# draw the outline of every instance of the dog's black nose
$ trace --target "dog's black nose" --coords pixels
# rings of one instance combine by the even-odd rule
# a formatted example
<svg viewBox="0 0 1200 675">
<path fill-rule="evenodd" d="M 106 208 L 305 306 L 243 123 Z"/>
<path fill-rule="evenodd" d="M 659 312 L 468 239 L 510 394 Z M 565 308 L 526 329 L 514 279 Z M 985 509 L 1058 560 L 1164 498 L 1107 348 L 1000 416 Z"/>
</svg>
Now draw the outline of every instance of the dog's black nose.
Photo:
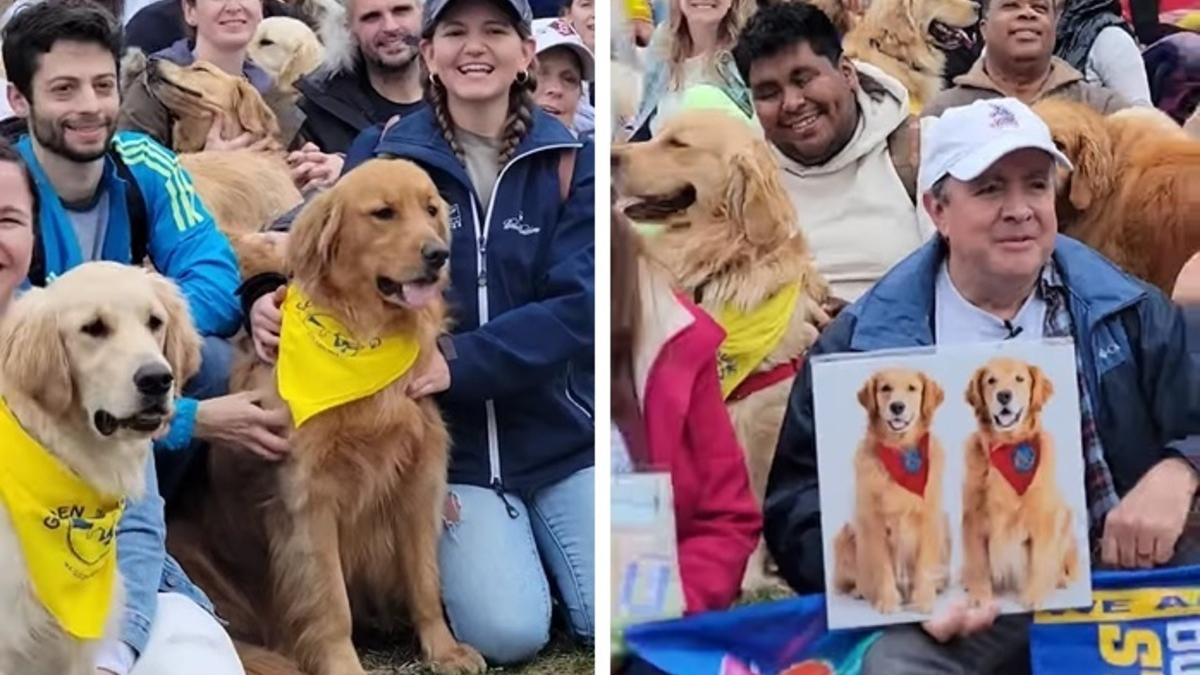
<svg viewBox="0 0 1200 675">
<path fill-rule="evenodd" d="M 174 380 L 173 375 L 168 367 L 162 364 L 156 363 L 141 366 L 134 374 L 133 381 L 139 393 L 149 396 L 161 396 L 167 394 L 170 390 Z"/>
<path fill-rule="evenodd" d="M 998 402 L 1002 405 L 1006 405 L 1010 403 L 1012 399 L 1012 395 L 1011 391 L 1007 390 L 1002 390 L 997 392 L 996 397 Z"/>
<path fill-rule="evenodd" d="M 889 409 L 893 415 L 898 415 L 903 413 L 905 409 L 905 404 L 902 402 L 896 401 L 889 404 Z"/>
<path fill-rule="evenodd" d="M 424 261 L 429 268 L 436 270 L 442 268 L 448 259 L 450 254 L 448 249 L 443 245 L 439 243 L 426 243 L 421 250 L 421 254 Z"/>
</svg>

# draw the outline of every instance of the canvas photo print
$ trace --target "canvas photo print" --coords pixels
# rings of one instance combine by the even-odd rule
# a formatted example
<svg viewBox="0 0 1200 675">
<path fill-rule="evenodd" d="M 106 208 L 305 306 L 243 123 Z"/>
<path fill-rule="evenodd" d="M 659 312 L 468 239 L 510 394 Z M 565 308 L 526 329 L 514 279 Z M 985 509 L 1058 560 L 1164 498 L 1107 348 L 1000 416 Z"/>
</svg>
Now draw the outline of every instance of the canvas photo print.
<svg viewBox="0 0 1200 675">
<path fill-rule="evenodd" d="M 845 628 L 921 621 L 960 597 L 981 604 L 997 600 L 1003 614 L 1076 607 L 1090 603 L 1091 586 L 1077 372 L 1070 340 L 1019 341 L 813 358 L 813 384 L 829 628 Z"/>
</svg>

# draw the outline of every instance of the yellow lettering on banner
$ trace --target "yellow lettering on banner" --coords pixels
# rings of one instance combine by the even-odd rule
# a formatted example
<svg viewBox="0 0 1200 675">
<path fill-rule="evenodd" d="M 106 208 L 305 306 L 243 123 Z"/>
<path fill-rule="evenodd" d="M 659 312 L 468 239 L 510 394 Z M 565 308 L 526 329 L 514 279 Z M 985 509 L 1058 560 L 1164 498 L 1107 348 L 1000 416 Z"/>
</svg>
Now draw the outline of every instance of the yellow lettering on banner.
<svg viewBox="0 0 1200 675">
<path fill-rule="evenodd" d="M 1149 588 L 1123 591 L 1094 591 L 1091 607 L 1076 609 L 1036 612 L 1035 621 L 1040 624 L 1104 623 L 1149 619 L 1164 619 L 1200 616 L 1200 588 Z"/>
<path fill-rule="evenodd" d="M 1163 663 L 1163 649 L 1157 633 L 1153 630 L 1132 628 L 1125 631 L 1121 625 L 1101 625 L 1099 629 L 1099 654 L 1106 664 L 1122 667 L 1129 667 L 1136 664 L 1144 667 L 1161 668 Z"/>
</svg>

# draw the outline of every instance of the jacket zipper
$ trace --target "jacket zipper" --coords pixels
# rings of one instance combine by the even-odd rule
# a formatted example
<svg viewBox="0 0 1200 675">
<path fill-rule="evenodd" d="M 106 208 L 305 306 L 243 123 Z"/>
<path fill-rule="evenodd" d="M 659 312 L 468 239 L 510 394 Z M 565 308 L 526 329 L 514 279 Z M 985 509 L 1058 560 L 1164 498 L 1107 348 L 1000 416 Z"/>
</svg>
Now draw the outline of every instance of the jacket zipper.
<svg viewBox="0 0 1200 675">
<path fill-rule="evenodd" d="M 542 151 L 566 148 L 578 148 L 580 143 L 543 146 L 512 158 L 501 170 L 496 179 L 483 220 L 480 221 L 476 198 L 471 199 L 476 241 L 478 326 L 482 326 L 490 320 L 487 283 L 486 247 L 494 205 L 503 178 L 508 169 L 520 160 Z M 505 504 L 507 513 L 512 520 L 518 518 L 519 514 L 506 498 L 504 485 L 502 480 L 497 425 L 494 401 L 488 398 L 485 403 L 490 479 L 490 486 Z"/>
</svg>

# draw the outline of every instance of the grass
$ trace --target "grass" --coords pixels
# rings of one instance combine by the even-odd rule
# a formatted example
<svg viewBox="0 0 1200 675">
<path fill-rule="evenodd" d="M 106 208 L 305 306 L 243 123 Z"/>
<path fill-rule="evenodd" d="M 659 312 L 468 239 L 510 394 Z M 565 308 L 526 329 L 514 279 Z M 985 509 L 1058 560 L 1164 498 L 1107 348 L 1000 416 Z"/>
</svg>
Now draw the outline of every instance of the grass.
<svg viewBox="0 0 1200 675">
<path fill-rule="evenodd" d="M 594 649 L 573 643 L 564 635 L 555 635 L 550 643 L 534 661 L 518 666 L 490 668 L 488 673 L 506 673 L 512 675 L 592 675 L 594 671 Z M 427 669 L 420 663 L 417 652 L 405 639 L 391 647 L 376 644 L 360 650 L 364 667 L 378 675 L 433 675 L 433 671 Z"/>
</svg>

